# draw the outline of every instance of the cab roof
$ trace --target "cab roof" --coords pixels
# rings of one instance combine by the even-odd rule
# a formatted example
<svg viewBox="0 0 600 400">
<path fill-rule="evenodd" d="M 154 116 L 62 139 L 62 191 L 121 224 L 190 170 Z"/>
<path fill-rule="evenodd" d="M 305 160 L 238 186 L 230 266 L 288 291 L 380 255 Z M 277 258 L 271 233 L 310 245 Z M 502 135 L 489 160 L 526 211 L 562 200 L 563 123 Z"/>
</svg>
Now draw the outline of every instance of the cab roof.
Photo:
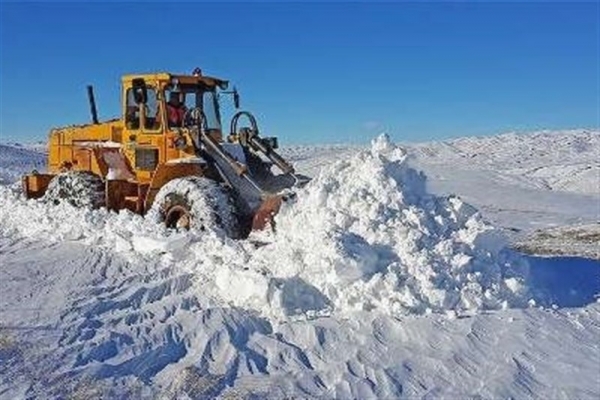
<svg viewBox="0 0 600 400">
<path fill-rule="evenodd" d="M 123 75 L 122 79 L 122 84 L 130 84 L 135 79 L 141 78 L 148 82 L 162 86 L 172 82 L 175 78 L 180 84 L 197 84 L 202 83 L 209 86 L 220 86 L 224 84 L 228 84 L 228 81 L 219 78 L 201 75 L 203 74 L 189 75 L 173 74 L 166 72 L 160 72 L 156 73 L 134 74 Z"/>
</svg>

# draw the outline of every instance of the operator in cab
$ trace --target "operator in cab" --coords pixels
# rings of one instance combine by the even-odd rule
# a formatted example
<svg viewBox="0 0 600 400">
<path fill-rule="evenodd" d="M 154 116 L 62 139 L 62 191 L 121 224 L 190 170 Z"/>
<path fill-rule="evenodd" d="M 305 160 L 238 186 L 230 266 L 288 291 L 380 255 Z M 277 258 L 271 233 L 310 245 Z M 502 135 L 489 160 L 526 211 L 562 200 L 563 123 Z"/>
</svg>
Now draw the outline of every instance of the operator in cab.
<svg viewBox="0 0 600 400">
<path fill-rule="evenodd" d="M 169 99 L 166 105 L 168 124 L 169 127 L 182 127 L 185 114 L 187 109 L 181 98 L 182 93 L 177 91 L 171 91 L 169 94 Z"/>
</svg>

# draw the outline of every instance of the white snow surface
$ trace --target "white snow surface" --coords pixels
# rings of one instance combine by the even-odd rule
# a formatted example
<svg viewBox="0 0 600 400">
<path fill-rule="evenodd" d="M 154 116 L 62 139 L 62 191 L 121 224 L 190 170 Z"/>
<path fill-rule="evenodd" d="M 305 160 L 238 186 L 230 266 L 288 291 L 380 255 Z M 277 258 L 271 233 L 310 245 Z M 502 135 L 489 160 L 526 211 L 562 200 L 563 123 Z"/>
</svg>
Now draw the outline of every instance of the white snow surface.
<svg viewBox="0 0 600 400">
<path fill-rule="evenodd" d="M 596 398 L 600 397 L 600 305 L 593 298 L 600 293 L 598 262 L 582 259 L 537 259 L 512 252 L 501 232 L 487 221 L 501 214 L 508 228 L 593 219 L 594 193 L 563 185 L 562 202 L 542 216 L 521 211 L 536 206 L 535 194 L 557 195 L 548 186 L 536 187 L 529 175 L 495 170 L 503 178 L 484 185 L 492 167 L 425 162 L 414 148 L 398 147 L 382 134 L 368 149 L 343 146 L 289 148 L 286 155 L 314 179 L 276 217 L 276 232 L 255 233 L 250 240 L 233 241 L 219 231 L 179 233 L 167 230 L 153 221 L 126 211 L 86 210 L 23 199 L 18 184 L 0 187 L 0 328 L 0 398 L 325 398 Z M 493 197 L 498 208 L 509 198 L 522 207 L 502 213 L 479 212 L 463 199 L 487 191 L 509 176 L 507 187 L 524 189 Z M 580 147 L 591 153 L 599 148 L 595 138 L 586 131 L 556 133 L 557 137 L 585 138 Z M 445 195 L 439 184 L 448 176 L 455 177 L 454 187 L 464 187 L 466 196 Z M 535 153 L 548 146 L 546 133 L 536 139 L 515 136 L 514 142 L 529 143 Z M 441 166 L 433 183 L 413 165 Z M 17 174 L 21 164 L 12 162 L 4 168 Z M 580 202 L 570 215 L 563 210 L 574 201 Z M 469 147 L 477 150 L 479 141 L 469 139 Z M 528 153 L 515 143 L 514 153 Z"/>
</svg>

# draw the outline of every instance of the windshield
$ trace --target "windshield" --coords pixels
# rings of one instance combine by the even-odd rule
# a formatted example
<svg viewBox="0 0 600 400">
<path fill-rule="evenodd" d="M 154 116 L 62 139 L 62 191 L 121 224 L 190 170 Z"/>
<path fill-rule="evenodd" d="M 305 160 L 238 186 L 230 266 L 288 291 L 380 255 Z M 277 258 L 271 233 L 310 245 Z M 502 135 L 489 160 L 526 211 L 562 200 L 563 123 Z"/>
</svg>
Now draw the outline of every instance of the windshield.
<svg viewBox="0 0 600 400">
<path fill-rule="evenodd" d="M 217 97 L 214 88 L 182 85 L 178 85 L 176 88 L 168 87 L 165 90 L 165 96 L 167 108 L 167 113 L 168 125 L 171 127 L 181 127 L 182 123 L 181 118 L 177 118 L 178 112 L 181 114 L 188 110 L 198 107 L 202 109 L 206 118 L 206 125 L 208 129 L 214 129 L 221 130 L 220 118 Z"/>
</svg>

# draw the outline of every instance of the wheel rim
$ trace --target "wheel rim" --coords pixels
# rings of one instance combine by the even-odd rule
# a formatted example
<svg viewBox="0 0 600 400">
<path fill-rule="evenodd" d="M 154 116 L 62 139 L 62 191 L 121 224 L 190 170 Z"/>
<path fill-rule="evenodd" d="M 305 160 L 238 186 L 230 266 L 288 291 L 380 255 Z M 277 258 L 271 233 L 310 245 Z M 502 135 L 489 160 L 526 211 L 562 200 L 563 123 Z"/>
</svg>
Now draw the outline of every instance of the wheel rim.
<svg viewBox="0 0 600 400">
<path fill-rule="evenodd" d="M 184 207 L 177 205 L 172 207 L 168 210 L 166 215 L 165 222 L 167 228 L 176 228 L 189 230 L 191 223 L 191 216 L 188 210 Z"/>
</svg>

